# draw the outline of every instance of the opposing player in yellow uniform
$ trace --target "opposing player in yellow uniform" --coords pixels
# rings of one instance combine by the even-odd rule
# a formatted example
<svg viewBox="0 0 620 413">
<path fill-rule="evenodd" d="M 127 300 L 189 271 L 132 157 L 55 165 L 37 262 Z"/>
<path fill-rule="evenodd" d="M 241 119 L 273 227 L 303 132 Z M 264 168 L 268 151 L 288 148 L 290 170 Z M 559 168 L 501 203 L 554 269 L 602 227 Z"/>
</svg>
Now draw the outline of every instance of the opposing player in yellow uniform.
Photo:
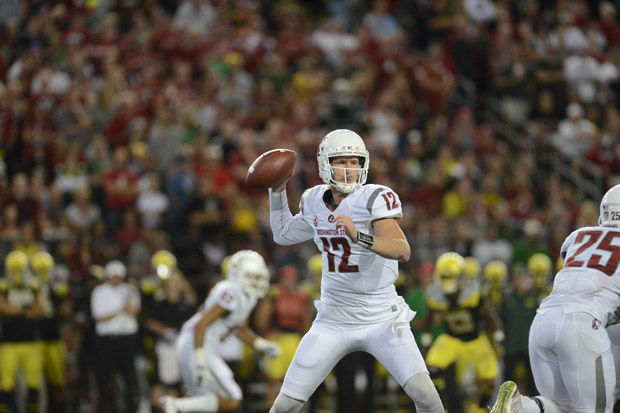
<svg viewBox="0 0 620 413">
<path fill-rule="evenodd" d="M 501 321 L 492 305 L 481 292 L 478 284 L 461 278 L 466 263 L 462 256 L 453 252 L 448 252 L 441 255 L 436 262 L 436 280 L 427 290 L 427 302 L 430 313 L 429 319 L 433 324 L 443 322 L 446 330 L 436 338 L 427 353 L 426 360 L 429 370 L 438 387 L 444 390 L 444 404 L 450 413 L 461 412 L 462 406 L 460 383 L 468 366 L 473 368 L 479 392 L 479 405 L 481 409 L 485 408 L 493 392 L 498 369 L 497 357 L 485 332 L 487 325 L 495 332 L 498 339 L 502 338 Z"/>
<path fill-rule="evenodd" d="M 550 278 L 552 267 L 552 261 L 548 255 L 541 253 L 535 253 L 528 260 L 527 266 L 529 272 L 532 276 L 534 281 L 534 289 L 540 296 L 540 301 L 548 296 L 552 289 L 552 281 Z"/>
<path fill-rule="evenodd" d="M 42 342 L 43 358 L 43 369 L 45 377 L 49 386 L 48 397 L 49 412 L 63 411 L 65 400 L 64 390 L 66 383 L 66 370 L 67 366 L 66 347 L 61 338 L 61 322 L 68 314 L 67 302 L 68 286 L 67 282 L 59 282 L 51 277 L 54 266 L 54 259 L 47 251 L 37 251 L 31 258 L 30 265 L 40 284 L 44 306 L 44 317 L 39 323 L 39 331 Z"/>
<path fill-rule="evenodd" d="M 499 260 L 494 260 L 484 265 L 483 274 L 485 280 L 484 293 L 489 299 L 496 309 L 501 305 L 502 299 L 507 282 L 508 276 L 508 268 L 506 264 Z"/>
<path fill-rule="evenodd" d="M 14 250 L 5 257 L 5 265 L 6 277 L 0 280 L 0 312 L 2 331 L 2 341 L 0 345 L 0 413 L 17 411 L 13 393 L 20 370 L 23 372 L 28 390 L 27 395 L 27 412 L 38 412 L 38 397 L 42 376 L 43 363 L 41 343 L 38 336 L 37 322 L 44 316 L 43 298 L 38 281 L 29 275 L 28 268 L 28 258 L 26 254 L 20 251 Z"/>
</svg>

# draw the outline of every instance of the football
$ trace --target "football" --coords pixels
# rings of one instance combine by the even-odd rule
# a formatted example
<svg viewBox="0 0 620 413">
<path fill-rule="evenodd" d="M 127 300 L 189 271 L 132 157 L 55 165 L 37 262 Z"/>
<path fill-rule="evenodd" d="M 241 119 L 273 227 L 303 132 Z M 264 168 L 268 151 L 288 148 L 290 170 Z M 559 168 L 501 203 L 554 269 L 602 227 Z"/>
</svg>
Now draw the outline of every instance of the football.
<svg viewBox="0 0 620 413">
<path fill-rule="evenodd" d="M 248 169 L 246 176 L 246 186 L 257 189 L 265 189 L 277 187 L 281 184 L 293 174 L 296 161 L 296 152 L 286 149 L 274 149 L 260 155 L 252 164 Z"/>
</svg>

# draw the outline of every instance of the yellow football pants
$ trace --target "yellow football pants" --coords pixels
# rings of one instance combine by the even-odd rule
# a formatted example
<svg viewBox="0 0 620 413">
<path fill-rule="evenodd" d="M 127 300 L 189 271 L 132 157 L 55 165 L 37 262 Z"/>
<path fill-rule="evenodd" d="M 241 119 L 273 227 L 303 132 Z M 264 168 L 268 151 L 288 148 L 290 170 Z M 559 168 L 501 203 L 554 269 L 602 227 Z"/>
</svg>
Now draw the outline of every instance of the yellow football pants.
<svg viewBox="0 0 620 413">
<path fill-rule="evenodd" d="M 13 391 L 20 368 L 23 371 L 26 383 L 29 389 L 39 390 L 43 372 L 43 351 L 41 342 L 20 342 L 18 343 L 4 343 L 0 344 L 0 388 L 7 393 Z"/>
<path fill-rule="evenodd" d="M 43 361 L 45 377 L 50 385 L 54 387 L 64 387 L 66 383 L 66 373 L 67 361 L 65 345 L 61 340 L 54 340 L 52 341 L 45 341 L 43 344 Z"/>
</svg>

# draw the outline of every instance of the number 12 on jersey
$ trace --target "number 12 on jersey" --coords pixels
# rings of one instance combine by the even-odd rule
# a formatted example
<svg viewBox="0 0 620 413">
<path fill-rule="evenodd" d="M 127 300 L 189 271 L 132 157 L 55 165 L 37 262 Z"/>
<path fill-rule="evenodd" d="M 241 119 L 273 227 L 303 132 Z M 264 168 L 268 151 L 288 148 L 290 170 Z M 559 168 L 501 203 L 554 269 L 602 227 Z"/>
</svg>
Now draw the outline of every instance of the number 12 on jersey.
<svg viewBox="0 0 620 413">
<path fill-rule="evenodd" d="M 359 272 L 359 267 L 356 265 L 349 265 L 348 261 L 351 254 L 351 249 L 347 239 L 343 237 L 335 237 L 333 238 L 321 237 L 324 251 L 327 253 L 328 259 L 328 269 L 331 273 L 335 271 L 335 256 L 332 252 L 332 250 L 342 250 L 341 260 L 338 266 L 338 272 L 343 273 Z"/>
</svg>

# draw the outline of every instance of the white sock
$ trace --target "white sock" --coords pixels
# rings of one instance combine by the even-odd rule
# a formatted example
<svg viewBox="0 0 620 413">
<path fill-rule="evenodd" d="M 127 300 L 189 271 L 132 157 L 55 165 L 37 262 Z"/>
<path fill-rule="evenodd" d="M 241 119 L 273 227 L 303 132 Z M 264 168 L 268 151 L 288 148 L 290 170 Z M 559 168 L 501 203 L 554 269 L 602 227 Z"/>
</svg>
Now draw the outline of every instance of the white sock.
<svg viewBox="0 0 620 413">
<path fill-rule="evenodd" d="M 538 395 L 540 396 L 536 396 L 537 399 L 542 402 L 544 410 L 545 413 L 561 413 L 560 409 L 555 402 L 548 398 Z"/>
<path fill-rule="evenodd" d="M 521 399 L 522 413 L 540 413 L 540 409 L 538 405 L 533 398 L 526 396 L 521 395 L 520 398 Z"/>
<path fill-rule="evenodd" d="M 294 399 L 280 392 L 277 396 L 275 401 L 273 405 L 269 411 L 269 413 L 299 413 L 304 406 L 305 402 L 300 400 Z"/>
<path fill-rule="evenodd" d="M 539 406 L 536 402 L 533 397 L 530 397 L 521 395 L 522 413 L 541 413 L 541 410 Z M 535 396 L 543 405 L 544 413 L 561 413 L 559 407 L 551 400 L 543 396 Z"/>
<path fill-rule="evenodd" d="M 175 401 L 175 407 L 181 412 L 218 412 L 218 398 L 216 394 L 208 393 L 200 396 L 177 398 Z"/>
</svg>

